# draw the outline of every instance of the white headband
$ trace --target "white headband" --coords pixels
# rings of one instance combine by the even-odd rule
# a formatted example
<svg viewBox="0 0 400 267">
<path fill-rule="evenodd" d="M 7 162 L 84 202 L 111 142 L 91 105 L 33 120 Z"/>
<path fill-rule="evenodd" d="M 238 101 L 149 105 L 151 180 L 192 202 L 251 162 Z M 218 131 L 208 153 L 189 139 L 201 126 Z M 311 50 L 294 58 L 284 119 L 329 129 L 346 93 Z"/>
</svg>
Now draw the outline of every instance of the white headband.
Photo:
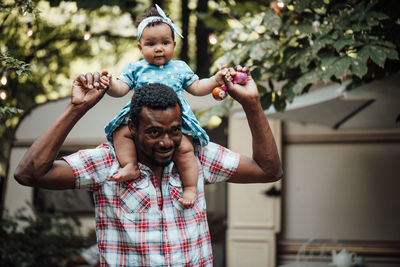
<svg viewBox="0 0 400 267">
<path fill-rule="evenodd" d="M 176 25 L 169 19 L 161 8 L 156 4 L 156 8 L 160 16 L 153 16 L 145 18 L 140 24 L 139 24 L 137 32 L 138 31 L 137 39 L 140 40 L 142 34 L 144 29 L 150 24 L 154 22 L 160 21 L 170 26 L 173 32 L 177 34 L 182 38 L 184 38 L 183 37 Z"/>
</svg>

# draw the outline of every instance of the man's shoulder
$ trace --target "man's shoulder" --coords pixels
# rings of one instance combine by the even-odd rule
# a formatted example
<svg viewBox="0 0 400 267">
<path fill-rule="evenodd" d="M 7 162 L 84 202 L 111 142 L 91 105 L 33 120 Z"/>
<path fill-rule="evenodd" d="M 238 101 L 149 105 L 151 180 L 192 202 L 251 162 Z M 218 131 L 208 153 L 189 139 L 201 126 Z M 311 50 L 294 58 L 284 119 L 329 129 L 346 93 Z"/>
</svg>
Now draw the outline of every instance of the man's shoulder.
<svg viewBox="0 0 400 267">
<path fill-rule="evenodd" d="M 88 162 L 97 162 L 102 160 L 110 162 L 114 160 L 115 156 L 115 154 L 114 147 L 109 143 L 102 143 L 95 148 L 85 149 L 80 150 L 70 155 L 63 157 L 63 159 L 68 161 L 68 162 L 85 159 Z"/>
<path fill-rule="evenodd" d="M 234 152 L 227 148 L 218 144 L 211 142 L 204 146 L 198 146 L 196 150 L 197 150 L 197 155 L 201 163 L 203 164 L 207 161 L 218 161 L 224 158 L 225 157 L 239 157 L 238 153 Z"/>
<path fill-rule="evenodd" d="M 240 155 L 232 151 L 227 148 L 209 141 L 207 146 L 202 146 L 199 150 L 198 157 L 200 165 L 204 178 L 205 183 L 209 184 L 219 182 L 225 181 L 232 177 L 236 173 L 240 159 Z"/>
</svg>

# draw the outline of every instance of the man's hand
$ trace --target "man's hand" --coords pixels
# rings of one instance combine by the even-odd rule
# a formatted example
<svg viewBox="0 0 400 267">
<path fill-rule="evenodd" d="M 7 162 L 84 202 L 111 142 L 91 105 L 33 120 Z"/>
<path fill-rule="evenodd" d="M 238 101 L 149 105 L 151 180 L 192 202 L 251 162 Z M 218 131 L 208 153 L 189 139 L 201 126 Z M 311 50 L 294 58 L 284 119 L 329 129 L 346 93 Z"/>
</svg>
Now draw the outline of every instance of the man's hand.
<svg viewBox="0 0 400 267">
<path fill-rule="evenodd" d="M 257 87 L 254 81 L 251 76 L 249 69 L 246 67 L 237 66 L 235 69 L 229 68 L 231 69 L 226 69 L 227 72 L 224 78 L 225 83 L 228 89 L 228 93 L 243 106 L 253 105 L 259 101 L 259 96 Z M 246 72 L 248 76 L 247 81 L 244 85 L 237 84 L 233 84 L 229 78 L 229 77 L 234 75 L 236 71 Z"/>
<path fill-rule="evenodd" d="M 109 85 L 104 78 L 100 83 L 100 74 L 97 72 L 91 73 L 89 71 L 86 75 L 80 74 L 74 81 L 72 86 L 71 103 L 75 106 L 80 107 L 84 107 L 87 109 L 89 109 L 95 105 L 104 95 Z M 103 71 L 101 76 L 106 76 L 109 74 Z"/>
</svg>

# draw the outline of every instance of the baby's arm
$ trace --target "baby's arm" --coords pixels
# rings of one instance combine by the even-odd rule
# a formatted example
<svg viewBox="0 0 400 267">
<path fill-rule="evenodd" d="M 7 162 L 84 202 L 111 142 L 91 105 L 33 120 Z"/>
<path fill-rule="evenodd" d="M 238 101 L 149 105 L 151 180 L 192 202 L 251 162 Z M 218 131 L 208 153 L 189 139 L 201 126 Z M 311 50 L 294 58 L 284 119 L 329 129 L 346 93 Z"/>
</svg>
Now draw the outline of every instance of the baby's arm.
<svg viewBox="0 0 400 267">
<path fill-rule="evenodd" d="M 109 77 L 110 83 L 109 81 L 110 86 L 108 90 L 107 89 L 107 94 L 113 97 L 121 97 L 125 95 L 129 92 L 130 89 L 128 85 L 124 82 L 118 79 L 113 81 L 111 75 L 109 75 Z"/>
<path fill-rule="evenodd" d="M 205 78 L 200 80 L 197 80 L 190 85 L 186 90 L 193 95 L 199 96 L 203 96 L 211 93 L 214 88 L 223 84 L 224 84 L 223 77 L 223 76 L 227 75 L 228 71 L 225 67 L 222 67 L 215 75 L 209 78 Z"/>
</svg>

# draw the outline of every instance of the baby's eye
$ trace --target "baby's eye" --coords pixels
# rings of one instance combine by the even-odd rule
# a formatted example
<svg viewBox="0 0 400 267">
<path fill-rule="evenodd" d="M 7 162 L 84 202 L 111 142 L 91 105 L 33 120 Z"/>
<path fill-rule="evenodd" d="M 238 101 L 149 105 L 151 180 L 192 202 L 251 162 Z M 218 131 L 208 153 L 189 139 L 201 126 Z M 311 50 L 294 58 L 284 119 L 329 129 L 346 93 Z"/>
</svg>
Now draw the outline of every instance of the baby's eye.
<svg viewBox="0 0 400 267">
<path fill-rule="evenodd" d="M 170 42 L 167 41 L 163 42 L 163 45 L 168 45 L 169 43 Z"/>
<path fill-rule="evenodd" d="M 149 46 L 153 46 L 155 44 L 153 43 L 148 43 L 147 45 Z"/>
</svg>

